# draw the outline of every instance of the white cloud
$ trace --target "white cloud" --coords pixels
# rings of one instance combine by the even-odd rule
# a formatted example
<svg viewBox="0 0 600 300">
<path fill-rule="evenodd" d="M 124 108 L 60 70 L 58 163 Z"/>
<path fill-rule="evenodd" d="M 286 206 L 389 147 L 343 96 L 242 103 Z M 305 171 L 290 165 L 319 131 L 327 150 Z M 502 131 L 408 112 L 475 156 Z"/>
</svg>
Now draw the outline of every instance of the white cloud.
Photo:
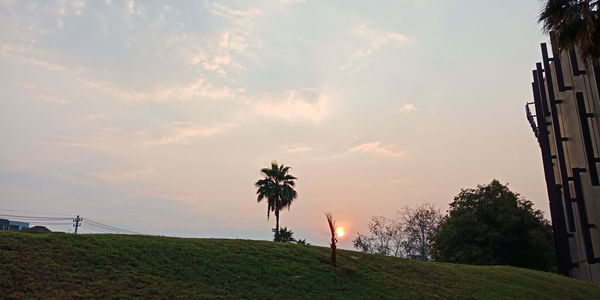
<svg viewBox="0 0 600 300">
<path fill-rule="evenodd" d="M 105 127 L 79 137 L 57 137 L 50 141 L 43 141 L 42 144 L 46 146 L 62 148 L 77 148 L 101 152 L 113 152 L 123 148 L 123 147 L 130 148 L 133 144 L 131 140 L 131 134 L 126 131 L 119 128 L 111 127 Z"/>
<path fill-rule="evenodd" d="M 393 184 L 402 184 L 407 182 L 408 181 L 404 178 L 392 178 L 394 179 L 390 179 L 389 182 Z"/>
<path fill-rule="evenodd" d="M 66 1 L 60 1 L 56 7 L 56 13 L 61 16 L 70 15 L 81 15 L 86 6 L 86 0 L 68 0 Z"/>
<path fill-rule="evenodd" d="M 304 4 L 308 1 L 304 0 L 280 0 L 280 3 L 286 5 L 291 5 Z"/>
<path fill-rule="evenodd" d="M 252 8 L 246 9 L 234 9 L 220 3 L 212 2 L 206 5 L 208 12 L 213 15 L 227 20 L 229 24 L 215 35 L 211 37 L 199 37 L 194 35 L 184 34 L 180 34 L 173 37 L 168 41 L 168 44 L 175 44 L 182 52 L 188 64 L 194 66 L 200 66 L 205 70 L 215 72 L 224 76 L 229 70 L 241 70 L 244 68 L 236 56 L 242 56 L 249 57 L 254 56 L 250 50 L 251 45 L 260 43 L 260 40 L 254 36 L 255 18 L 260 14 L 260 10 Z"/>
<path fill-rule="evenodd" d="M 39 97 L 40 98 L 42 102 L 53 104 L 59 104 L 63 105 L 68 103 L 70 102 L 66 99 L 65 98 L 53 95 L 40 94 Z"/>
<path fill-rule="evenodd" d="M 419 110 L 420 109 L 413 104 L 404 104 L 400 110 L 402 112 L 411 112 Z"/>
<path fill-rule="evenodd" d="M 100 90 L 127 101 L 139 102 L 152 101 L 162 102 L 188 100 L 205 99 L 214 99 L 229 98 L 235 95 L 235 91 L 226 86 L 217 85 L 209 82 L 205 78 L 200 78 L 186 85 L 174 85 L 167 87 L 159 88 L 153 91 L 146 92 L 146 91 L 127 90 L 116 86 L 109 82 L 83 79 L 82 80 L 88 87 Z M 240 92 L 241 90 L 236 91 Z"/>
<path fill-rule="evenodd" d="M 351 52 L 347 63 L 340 66 L 340 69 L 355 72 L 361 69 L 366 63 L 368 58 L 384 47 L 389 46 L 393 46 L 398 47 L 403 46 L 410 41 L 409 37 L 403 34 L 373 27 L 366 24 L 360 24 L 350 31 L 351 34 L 361 40 L 363 45 L 359 48 Z"/>
<path fill-rule="evenodd" d="M 262 94 L 254 104 L 255 111 L 261 114 L 272 117 L 290 121 L 306 121 L 319 122 L 329 114 L 330 98 L 314 89 L 307 89 L 297 90 L 293 89 L 278 93 Z"/>
<path fill-rule="evenodd" d="M 199 137 L 209 137 L 220 133 L 225 129 L 236 125 L 232 124 L 228 124 L 212 126 L 205 126 L 189 122 L 171 122 L 165 126 L 166 133 L 158 136 L 152 134 L 147 130 L 142 130 L 133 134 L 134 138 L 139 141 L 140 144 L 144 146 L 153 146 L 157 145 L 159 146 L 171 144 L 187 144 L 191 139 Z"/>
<path fill-rule="evenodd" d="M 259 10 L 254 8 L 246 9 L 235 9 L 218 2 L 212 2 L 207 5 L 209 12 L 215 15 L 230 19 L 239 24 L 246 24 L 248 18 L 254 16 L 260 12 Z"/>
<path fill-rule="evenodd" d="M 146 187 L 142 188 L 135 188 L 134 193 L 139 196 L 150 197 L 154 197 L 167 199 L 176 201 L 181 203 L 187 205 L 197 208 L 203 198 L 200 194 L 192 191 L 182 191 L 181 189 L 177 189 L 160 187 Z"/>
<path fill-rule="evenodd" d="M 395 147 L 391 145 L 384 145 L 379 141 L 375 141 L 377 142 L 365 143 L 361 144 L 351 148 L 347 151 L 352 152 L 357 152 L 372 153 L 392 157 L 399 157 L 404 156 L 404 152 L 400 151 Z"/>
<path fill-rule="evenodd" d="M 12 58 L 14 62 L 31 65 L 37 67 L 52 71 L 68 71 L 75 72 L 75 70 L 63 65 L 51 61 L 47 52 L 41 49 L 37 49 L 29 42 L 10 42 L 6 43 L 0 43 L 0 56 L 6 56 Z M 15 32 L 11 34 L 15 34 L 18 35 L 23 33 Z M 0 40 L 4 36 L 0 32 Z"/>
<path fill-rule="evenodd" d="M 289 146 L 284 146 L 281 148 L 287 152 L 294 153 L 300 153 L 307 152 L 312 150 L 312 147 L 305 146 L 291 145 Z"/>
<path fill-rule="evenodd" d="M 120 128 L 108 127 L 100 129 L 80 137 L 65 137 L 42 143 L 48 146 L 66 148 L 80 148 L 94 151 L 114 153 L 119 155 L 137 148 L 138 152 L 140 147 L 145 147 L 186 144 L 190 143 L 193 139 L 213 136 L 221 133 L 227 129 L 237 125 L 231 123 L 212 125 L 202 125 L 191 122 L 170 122 L 162 125 L 162 128 L 155 130 L 148 129 L 136 130 L 127 130 Z"/>
<path fill-rule="evenodd" d="M 226 74 L 228 69 L 237 70 L 243 69 L 243 66 L 234 58 L 234 54 L 244 54 L 249 47 L 249 43 L 247 34 L 231 29 L 227 29 L 218 36 L 217 42 L 206 44 L 207 39 L 199 39 L 187 35 L 183 35 L 178 37 L 180 45 L 184 50 L 186 58 L 188 64 L 193 65 L 198 65 L 209 71 L 213 71 L 220 74 Z M 187 44 L 190 46 L 182 46 Z"/>
<path fill-rule="evenodd" d="M 85 122 L 95 121 L 97 120 L 104 119 L 107 117 L 103 114 L 99 113 L 90 113 L 92 114 L 87 114 L 82 117 L 82 120 Z"/>
<path fill-rule="evenodd" d="M 136 9 L 136 5 L 134 0 L 127 0 L 126 4 L 127 10 L 130 15 L 136 14 L 137 13 Z"/>
<path fill-rule="evenodd" d="M 147 168 L 137 169 L 124 170 L 112 171 L 105 171 L 94 174 L 94 176 L 104 181 L 111 183 L 122 183 L 126 181 L 129 181 L 152 176 L 156 174 L 154 168 L 148 167 Z"/>
</svg>

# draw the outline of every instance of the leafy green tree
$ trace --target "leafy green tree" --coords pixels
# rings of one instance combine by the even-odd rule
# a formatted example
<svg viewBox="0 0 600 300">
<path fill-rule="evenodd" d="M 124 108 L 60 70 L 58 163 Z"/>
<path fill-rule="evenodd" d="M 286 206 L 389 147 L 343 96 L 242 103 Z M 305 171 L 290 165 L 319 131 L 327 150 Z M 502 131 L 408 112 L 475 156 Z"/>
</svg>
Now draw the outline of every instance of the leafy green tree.
<svg viewBox="0 0 600 300">
<path fill-rule="evenodd" d="M 593 58 L 600 58 L 600 17 L 599 12 L 600 4 L 600 0 L 544 0 L 543 7 L 538 20 L 543 24 L 543 28 L 545 32 L 554 32 L 556 36 L 559 48 L 563 50 L 570 50 L 575 46 L 579 48 L 584 59 Z"/>
<path fill-rule="evenodd" d="M 494 180 L 488 185 L 480 185 L 475 189 L 464 189 L 454 198 L 447 215 L 441 222 L 432 239 L 432 254 L 434 259 L 447 262 L 486 265 L 507 265 L 551 271 L 555 270 L 556 263 L 553 250 L 551 226 L 543 216 L 541 211 L 534 209 L 532 202 L 509 190 L 508 185 L 502 185 L 498 180 Z"/>
<path fill-rule="evenodd" d="M 295 181 L 297 178 L 289 174 L 290 166 L 280 165 L 275 161 L 271 163 L 270 168 L 264 168 L 260 170 L 263 177 L 254 184 L 257 189 L 257 201 L 260 202 L 265 198 L 267 202 L 267 219 L 269 219 L 271 210 L 275 214 L 276 220 L 275 236 L 274 240 L 279 242 L 279 225 L 280 211 L 285 208 L 289 209 L 292 203 L 297 197 L 297 193 L 294 188 L 295 186 Z"/>
</svg>

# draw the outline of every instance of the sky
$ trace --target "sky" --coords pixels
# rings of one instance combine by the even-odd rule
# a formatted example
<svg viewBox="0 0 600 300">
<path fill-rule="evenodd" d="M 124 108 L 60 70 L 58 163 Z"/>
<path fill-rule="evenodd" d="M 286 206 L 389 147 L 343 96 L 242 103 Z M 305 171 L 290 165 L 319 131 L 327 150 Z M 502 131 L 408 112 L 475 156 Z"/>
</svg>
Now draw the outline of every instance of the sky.
<svg viewBox="0 0 600 300">
<path fill-rule="evenodd" d="M 541 5 L 537 0 L 483 1 L 455 0 L 354 1 L 276 0 L 248 1 L 0 1 L 0 209 L 0 213 L 80 216 L 145 233 L 172 236 L 271 239 L 274 219 L 267 220 L 265 203 L 257 203 L 254 184 L 260 177 L 260 170 L 275 160 L 288 166 L 297 178 L 298 199 L 281 216 L 281 223 L 312 244 L 327 245 L 328 231 L 324 213 L 329 210 L 348 234 L 340 246 L 351 249 L 351 237 L 358 232 L 364 233 L 371 216 L 392 216 L 401 208 L 430 202 L 444 211 L 461 188 L 472 188 L 496 178 L 528 199 L 549 216 L 540 151 L 524 113 L 524 104 L 531 100 L 531 70 L 540 58 L 538 43 L 548 41 L 536 19 Z M 71 231 L 66 226 L 50 226 L 53 230 Z"/>
</svg>

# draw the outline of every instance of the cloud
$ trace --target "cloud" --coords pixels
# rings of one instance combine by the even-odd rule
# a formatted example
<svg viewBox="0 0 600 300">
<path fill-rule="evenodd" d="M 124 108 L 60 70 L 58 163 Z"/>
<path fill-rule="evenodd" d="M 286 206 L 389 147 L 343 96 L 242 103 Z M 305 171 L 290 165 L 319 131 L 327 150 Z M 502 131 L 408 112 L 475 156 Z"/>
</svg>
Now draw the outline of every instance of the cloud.
<svg viewBox="0 0 600 300">
<path fill-rule="evenodd" d="M 144 146 L 152 146 L 157 145 L 159 146 L 171 144 L 187 144 L 191 139 L 199 137 L 209 137 L 221 133 L 226 128 L 236 126 L 232 124 L 228 124 L 212 126 L 206 126 L 200 125 L 190 122 L 171 122 L 165 126 L 166 133 L 159 136 L 152 135 L 148 130 L 142 130 L 135 133 L 133 135 L 140 144 Z"/>
<path fill-rule="evenodd" d="M 147 168 L 137 169 L 124 170 L 114 171 L 107 171 L 101 172 L 94 174 L 94 176 L 104 181 L 111 183 L 120 183 L 124 182 L 152 176 L 156 174 L 154 168 L 148 167 Z"/>
<path fill-rule="evenodd" d="M 81 15 L 86 6 L 86 0 L 70 0 L 68 1 L 60 1 L 56 7 L 56 13 L 61 16 L 73 15 L 77 15 L 77 16 Z"/>
<path fill-rule="evenodd" d="M 384 47 L 389 46 L 401 47 L 408 43 L 410 40 L 408 36 L 400 33 L 388 31 L 365 24 L 360 24 L 350 31 L 351 34 L 361 40 L 363 45 L 359 48 L 351 52 L 349 56 L 348 62 L 340 66 L 340 70 L 347 70 L 351 72 L 355 72 L 361 69 L 367 62 L 368 58 Z"/>
<path fill-rule="evenodd" d="M 146 147 L 185 144 L 187 144 L 193 139 L 213 136 L 221 133 L 227 129 L 237 125 L 231 123 L 212 125 L 202 125 L 191 122 L 186 122 L 176 121 L 163 124 L 161 129 L 155 130 L 148 129 L 134 130 L 125 130 L 121 128 L 106 127 L 81 137 L 65 137 L 51 141 L 42 142 L 43 144 L 51 147 L 72 148 L 78 148 L 101 152 L 120 153 L 126 152 L 139 147 Z"/>
<path fill-rule="evenodd" d="M 138 102 L 154 101 L 161 102 L 203 99 L 214 99 L 229 98 L 234 96 L 237 93 L 229 87 L 210 83 L 204 78 L 199 78 L 194 81 L 185 85 L 174 85 L 167 87 L 159 88 L 152 91 L 140 91 L 123 89 L 111 83 L 104 81 L 81 79 L 85 85 L 91 88 L 97 89 L 127 101 Z M 236 92 L 241 92 L 241 89 Z"/>
<path fill-rule="evenodd" d="M 320 93 L 315 89 L 304 89 L 298 90 L 294 89 L 285 91 L 278 93 L 274 93 L 264 94 L 258 97 L 258 99 L 254 104 L 254 110 L 260 114 L 289 121 L 306 121 L 319 122 L 329 114 L 330 98 L 324 94 Z"/>
<path fill-rule="evenodd" d="M 400 110 L 402 112 L 411 112 L 419 110 L 420 109 L 413 104 L 404 104 Z"/>
<path fill-rule="evenodd" d="M 384 145 L 379 141 L 375 141 L 377 142 L 365 143 L 361 144 L 351 148 L 347 151 L 352 152 L 359 152 L 370 153 L 387 156 L 392 157 L 399 157 L 404 156 L 404 152 L 401 151 L 390 145 Z"/>
<path fill-rule="evenodd" d="M 239 9 L 235 9 L 218 2 L 211 2 L 206 5 L 208 12 L 212 15 L 225 19 L 229 22 L 228 26 L 221 30 L 212 37 L 199 37 L 195 35 L 185 34 L 180 34 L 175 36 L 168 41 L 168 44 L 176 44 L 178 49 L 182 49 L 186 61 L 189 65 L 202 67 L 204 70 L 214 72 L 223 75 L 227 74 L 231 70 L 242 70 L 244 68 L 236 56 L 242 56 L 249 57 L 253 56 L 252 52 L 249 50 L 252 44 L 260 43 L 260 40 L 254 36 L 255 23 L 255 19 L 261 12 L 257 8 Z"/>
<path fill-rule="evenodd" d="M 408 181 L 404 178 L 392 178 L 394 179 L 390 179 L 389 182 L 393 184 L 402 184 L 407 182 Z"/>
<path fill-rule="evenodd" d="M 66 72 L 74 76 L 87 87 L 101 91 L 126 101 L 137 102 L 157 101 L 155 102 L 185 101 L 201 99 L 215 99 L 230 98 L 245 91 L 242 89 L 233 89 L 228 86 L 210 82 L 204 77 L 198 77 L 185 84 L 173 84 L 166 86 L 156 88 L 152 90 L 138 90 L 122 88 L 112 82 L 99 80 L 87 77 L 83 68 L 79 67 L 72 67 L 55 63 L 46 58 L 48 56 L 45 52 L 25 45 L 13 44 L 0 44 L 0 55 L 4 55 L 12 57 L 16 62 L 31 65 L 51 71 L 57 71 Z"/>
<path fill-rule="evenodd" d="M 85 122 L 95 121 L 97 120 L 104 119 L 107 117 L 103 114 L 99 113 L 93 113 L 91 114 L 87 114 L 82 117 L 82 120 Z"/>
<path fill-rule="evenodd" d="M 4 56 L 12 58 L 14 62 L 24 64 L 26 64 L 52 71 L 68 71 L 75 72 L 75 70 L 63 65 L 50 61 L 47 51 L 35 48 L 30 41 L 26 42 L 18 42 L 0 43 L 0 56 Z M 12 33 L 12 35 L 18 35 L 25 34 L 18 31 Z M 0 40 L 3 36 L 0 31 Z"/>
<path fill-rule="evenodd" d="M 304 4 L 308 1 L 304 0 L 280 0 L 280 3 L 286 5 L 291 5 Z"/>
<path fill-rule="evenodd" d="M 128 14 L 130 15 L 139 14 L 141 13 L 139 9 L 138 9 L 136 4 L 134 0 L 127 0 L 126 5 Z"/>
<path fill-rule="evenodd" d="M 62 97 L 56 96 L 54 95 L 40 94 L 39 97 L 42 102 L 46 103 L 55 104 L 59 104 L 63 105 L 68 103 L 70 102 L 66 99 Z"/>
<path fill-rule="evenodd" d="M 49 141 L 45 141 L 41 142 L 42 145 L 51 147 L 68 148 L 77 148 L 102 152 L 113 152 L 123 147 L 130 148 L 133 144 L 131 140 L 131 133 L 128 132 L 120 128 L 110 127 L 104 127 L 79 137 L 59 137 Z"/>
<path fill-rule="evenodd" d="M 195 208 L 198 208 L 198 205 L 201 204 L 204 199 L 201 195 L 195 192 L 187 191 L 182 191 L 179 189 L 174 189 L 159 187 L 146 187 L 142 188 L 135 188 L 134 193 L 139 196 L 148 197 L 153 197 L 167 199 L 176 201 L 183 204 L 188 205 Z"/>
<path fill-rule="evenodd" d="M 287 152 L 294 153 L 300 153 L 307 152 L 312 150 L 312 147 L 304 146 L 291 145 L 289 146 L 284 146 L 281 148 Z"/>
<path fill-rule="evenodd" d="M 245 34 L 229 29 L 220 34 L 217 42 L 210 45 L 198 45 L 194 38 L 190 38 L 186 43 L 193 45 L 184 52 L 190 52 L 187 55 L 187 63 L 191 65 L 199 65 L 208 71 L 213 71 L 220 74 L 226 74 L 228 69 L 240 70 L 244 67 L 234 58 L 234 54 L 243 54 L 249 47 L 249 43 L 248 38 Z M 185 39 L 189 39 L 186 37 L 179 37 Z M 188 49 L 194 49 L 191 51 Z"/>
</svg>

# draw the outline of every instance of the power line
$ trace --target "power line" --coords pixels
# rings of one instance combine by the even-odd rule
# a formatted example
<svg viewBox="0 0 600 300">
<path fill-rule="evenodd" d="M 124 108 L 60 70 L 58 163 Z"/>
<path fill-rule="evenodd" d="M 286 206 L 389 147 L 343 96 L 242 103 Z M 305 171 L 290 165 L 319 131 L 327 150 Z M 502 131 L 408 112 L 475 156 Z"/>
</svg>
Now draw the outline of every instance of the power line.
<svg viewBox="0 0 600 300">
<path fill-rule="evenodd" d="M 53 217 L 33 216 L 16 215 L 4 214 L 0 214 L 0 216 L 5 217 L 18 218 L 22 219 L 26 219 L 39 220 L 37 219 L 46 220 L 69 220 L 72 218 Z"/>
<path fill-rule="evenodd" d="M 114 226 L 98 222 L 88 218 L 86 222 L 89 224 L 96 225 L 96 226 L 105 228 L 109 230 L 121 232 L 126 232 L 134 234 L 146 235 L 145 234 L 131 230 Z"/>
<path fill-rule="evenodd" d="M 27 223 L 41 225 L 72 225 L 72 222 L 45 222 L 31 221 Z"/>
<path fill-rule="evenodd" d="M 77 233 L 77 229 L 81 226 L 98 232 L 120 233 L 141 235 L 145 235 L 147 234 L 136 231 L 112 225 L 87 218 L 84 220 L 78 214 L 75 218 L 69 217 L 58 217 L 44 216 L 26 215 L 4 214 L 0 213 L 0 217 L 10 218 L 16 221 L 17 220 L 31 223 L 32 224 L 55 225 L 73 225 L 75 228 L 75 233 Z M 18 211 L 38 214 L 42 214 L 41 212 L 27 211 L 22 210 L 0 209 L 2 211 Z"/>
<path fill-rule="evenodd" d="M 106 226 L 93 223 L 86 221 L 86 226 L 90 226 L 103 229 L 107 231 L 116 232 L 121 232 L 121 230 L 120 230 Z"/>
<path fill-rule="evenodd" d="M 128 234 L 134 234 L 130 232 L 119 231 L 109 228 L 96 225 L 89 223 L 85 223 L 81 225 L 84 228 L 93 230 L 98 232 L 105 233 L 109 233 Z M 137 234 L 139 233 L 134 233 Z"/>
<path fill-rule="evenodd" d="M 91 227 L 90 227 L 87 225 L 82 224 L 81 227 L 87 229 L 100 233 L 107 233 L 103 230 L 95 229 Z"/>
<path fill-rule="evenodd" d="M 107 227 L 113 228 L 117 230 L 126 231 L 134 233 L 140 234 L 142 234 L 138 232 L 133 230 L 128 229 L 115 226 L 105 223 L 94 220 L 93 219 L 91 220 L 88 219 L 88 221 L 99 225 L 103 225 Z"/>
<path fill-rule="evenodd" d="M 99 227 L 89 224 L 82 224 L 81 226 L 82 228 L 91 229 L 95 231 L 104 233 L 115 232 Z"/>
<path fill-rule="evenodd" d="M 68 217 L 69 214 L 58 214 L 54 213 L 42 212 L 26 210 L 8 209 L 1 209 L 0 207 L 0 211 L 15 212 L 30 213 L 37 214 L 52 215 L 57 216 Z"/>
</svg>

